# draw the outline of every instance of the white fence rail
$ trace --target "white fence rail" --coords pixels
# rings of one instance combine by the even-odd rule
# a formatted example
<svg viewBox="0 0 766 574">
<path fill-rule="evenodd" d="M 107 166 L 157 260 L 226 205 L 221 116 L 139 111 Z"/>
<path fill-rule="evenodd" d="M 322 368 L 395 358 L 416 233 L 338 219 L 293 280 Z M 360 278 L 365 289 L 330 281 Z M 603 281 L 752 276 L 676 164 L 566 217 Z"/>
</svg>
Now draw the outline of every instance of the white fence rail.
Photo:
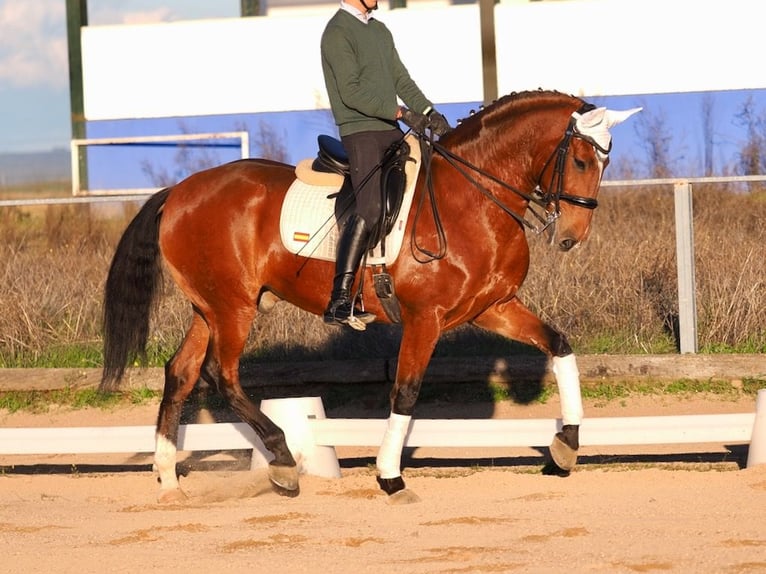
<svg viewBox="0 0 766 574">
<path fill-rule="evenodd" d="M 707 443 L 750 443 L 747 467 L 766 462 L 766 389 L 759 391 L 754 413 L 666 416 L 586 418 L 580 428 L 580 446 L 665 445 Z M 320 397 L 265 399 L 261 407 L 285 432 L 288 444 L 306 473 L 324 476 L 340 476 L 334 448 L 340 446 L 379 446 L 388 422 L 383 419 L 326 419 Z M 546 447 L 561 426 L 561 419 L 414 419 L 404 442 L 409 447 Z M 154 451 L 154 425 L 112 427 L 30 428 L 0 428 L 0 455 L 68 454 L 89 453 L 141 453 Z M 270 457 L 252 429 L 244 423 L 184 424 L 180 427 L 178 447 L 180 451 L 253 450 L 253 468 L 266 464 Z"/>
<path fill-rule="evenodd" d="M 733 414 L 629 417 L 625 418 L 592 418 L 583 422 L 580 435 L 582 446 L 614 446 L 705 443 L 746 443 L 750 441 L 756 413 Z M 561 425 L 560 419 L 415 419 L 412 424 L 404 446 L 411 447 L 526 447 L 547 446 Z M 134 426 L 92 427 L 0 428 L 0 454 L 70 454 L 93 453 L 134 453 L 153 452 L 155 427 L 151 425 Z M 261 449 L 260 440 L 246 423 L 182 424 L 179 433 L 179 451 Z M 320 446 L 379 446 L 386 428 L 386 419 L 326 419 L 309 421 L 314 444 Z"/>
</svg>

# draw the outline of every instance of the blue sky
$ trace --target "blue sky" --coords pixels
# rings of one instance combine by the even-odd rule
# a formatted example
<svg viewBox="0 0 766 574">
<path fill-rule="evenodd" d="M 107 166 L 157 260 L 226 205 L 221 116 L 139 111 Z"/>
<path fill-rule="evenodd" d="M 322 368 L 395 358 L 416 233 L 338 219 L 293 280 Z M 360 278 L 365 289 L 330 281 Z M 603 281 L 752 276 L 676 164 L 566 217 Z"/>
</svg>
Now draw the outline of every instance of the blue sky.
<svg viewBox="0 0 766 574">
<path fill-rule="evenodd" d="M 0 0 L 0 126 L 0 152 L 31 151 L 45 151 L 54 148 L 68 148 L 71 135 L 65 0 Z M 149 0 L 88 0 L 89 23 L 94 25 L 170 21 L 188 18 L 229 17 L 239 15 L 240 0 L 164 0 L 160 2 Z"/>
<path fill-rule="evenodd" d="M 45 151 L 56 148 L 68 149 L 70 137 L 70 118 L 65 13 L 65 0 L 0 0 L 0 126 L 0 152 Z M 261 120 L 269 123 L 274 133 L 283 138 L 291 163 L 314 154 L 316 134 L 333 132 L 333 125 L 326 112 L 291 113 L 277 116 L 253 114 L 239 117 L 191 118 L 132 122 L 98 122 L 88 126 L 88 137 L 178 133 L 200 131 L 230 131 L 245 125 L 251 132 L 257 132 Z M 643 95 L 587 99 L 619 110 L 642 105 L 650 117 L 663 117 L 671 130 L 672 140 L 670 155 L 675 161 L 680 175 L 702 176 L 703 141 L 701 126 L 703 94 Z M 190 18 L 238 16 L 240 0 L 88 0 L 89 21 L 92 25 L 170 21 Z M 714 165 L 717 172 L 730 165 L 745 136 L 734 118 L 747 98 L 752 98 L 758 111 L 766 108 L 766 90 L 754 90 L 747 92 L 717 92 L 713 94 Z M 615 147 L 612 158 L 613 165 L 633 157 L 640 161 L 642 152 L 636 129 L 636 121 L 631 121 L 614 129 Z M 453 123 L 474 107 L 475 103 L 444 105 L 441 109 Z M 125 167 L 134 174 L 128 185 L 142 186 L 141 157 L 134 154 L 135 165 Z M 232 158 L 223 154 L 224 161 Z"/>
</svg>

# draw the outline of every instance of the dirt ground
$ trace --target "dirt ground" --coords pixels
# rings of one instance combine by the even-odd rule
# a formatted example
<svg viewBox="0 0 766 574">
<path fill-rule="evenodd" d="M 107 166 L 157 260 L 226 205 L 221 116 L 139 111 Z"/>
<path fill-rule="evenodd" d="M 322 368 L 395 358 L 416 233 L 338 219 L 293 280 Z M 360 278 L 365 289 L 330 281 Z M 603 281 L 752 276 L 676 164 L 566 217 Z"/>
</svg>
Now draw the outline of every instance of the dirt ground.
<svg viewBox="0 0 766 574">
<path fill-rule="evenodd" d="M 156 504 L 157 485 L 149 455 L 90 455 L 0 456 L 0 558 L 3 572 L 143 572 L 188 573 L 217 571 L 236 572 L 380 573 L 621 572 L 701 572 L 734 573 L 766 572 L 766 464 L 746 470 L 747 445 L 707 444 L 599 449 L 583 446 L 580 465 L 566 478 L 541 475 L 544 453 L 534 449 L 419 449 L 407 453 L 404 474 L 408 487 L 420 497 L 420 503 L 394 506 L 377 487 L 373 468 L 375 449 L 338 448 L 343 476 L 338 480 L 302 475 L 300 497 L 289 499 L 274 494 L 263 471 L 251 471 L 245 451 L 181 454 L 181 484 L 189 498 L 184 504 Z M 754 399 L 727 400 L 712 396 L 688 398 L 642 397 L 586 404 L 587 417 L 754 412 Z M 0 413 L 0 425 L 8 427 L 154 424 L 156 403 L 110 411 L 54 409 L 44 415 Z M 460 405 L 459 415 L 537 418 L 558 417 L 558 404 L 553 400 L 544 405 L 488 404 Z M 420 410 L 417 416 L 442 418 L 456 413 L 454 405 L 437 404 Z M 349 416 L 349 409 L 334 409 L 327 416 Z"/>
</svg>

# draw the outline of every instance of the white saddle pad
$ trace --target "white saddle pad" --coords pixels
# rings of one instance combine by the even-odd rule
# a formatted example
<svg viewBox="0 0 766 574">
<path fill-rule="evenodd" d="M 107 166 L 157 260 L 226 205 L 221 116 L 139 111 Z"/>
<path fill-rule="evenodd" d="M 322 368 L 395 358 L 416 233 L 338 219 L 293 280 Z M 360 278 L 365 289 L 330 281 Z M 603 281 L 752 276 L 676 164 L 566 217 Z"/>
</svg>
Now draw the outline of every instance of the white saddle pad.
<svg viewBox="0 0 766 574">
<path fill-rule="evenodd" d="M 335 174 L 320 174 L 320 185 L 310 184 L 297 177 L 287 192 L 280 216 L 280 230 L 282 242 L 290 252 L 304 257 L 335 261 L 339 231 L 335 220 L 334 207 L 335 199 L 327 197 L 337 192 L 341 187 L 343 180 L 342 176 Z M 421 160 L 419 143 L 415 137 L 410 134 L 406 139 L 410 147 L 410 160 L 406 162 L 405 171 L 407 180 L 400 211 L 390 233 L 385 240 L 385 258 L 382 253 L 380 244 L 376 245 L 367 258 L 367 265 L 392 264 L 400 254 Z M 304 160 L 296 166 L 296 174 L 300 174 L 313 160 Z"/>
</svg>

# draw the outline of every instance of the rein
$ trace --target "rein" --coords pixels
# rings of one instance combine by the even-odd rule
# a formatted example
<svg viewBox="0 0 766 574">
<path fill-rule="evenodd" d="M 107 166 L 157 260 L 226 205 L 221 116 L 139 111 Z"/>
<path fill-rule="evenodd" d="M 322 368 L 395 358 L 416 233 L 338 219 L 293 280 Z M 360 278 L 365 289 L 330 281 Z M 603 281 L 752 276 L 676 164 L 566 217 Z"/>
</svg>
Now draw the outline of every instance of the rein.
<svg viewBox="0 0 766 574">
<path fill-rule="evenodd" d="M 509 215 L 521 225 L 539 234 L 549 230 L 560 216 L 560 205 L 562 201 L 586 209 L 595 209 L 598 205 L 598 199 L 564 193 L 564 179 L 567 155 L 573 137 L 581 139 L 592 145 L 599 152 L 607 156 L 611 149 L 605 149 L 590 137 L 576 131 L 576 119 L 571 116 L 564 135 L 543 166 L 535 188 L 531 193 L 527 193 L 509 184 L 452 152 L 426 135 L 415 134 L 420 138 L 424 168 L 430 201 L 433 210 L 439 244 L 439 251 L 434 253 L 419 247 L 413 242 L 415 249 L 433 259 L 441 259 L 446 252 L 446 239 L 436 207 L 430 170 L 430 160 L 434 151 L 440 155 L 487 198 Z M 530 221 L 514 211 L 483 185 L 470 172 L 475 173 L 514 193 L 529 203 L 529 210 L 537 220 L 539 224 Z M 544 192 L 541 181 L 542 176 L 555 157 L 554 169 L 548 189 Z M 577 111 L 583 113 L 594 107 L 590 104 L 586 104 Z M 423 195 L 415 216 L 415 225 L 418 219 L 423 200 Z M 544 210 L 544 216 L 530 206 L 538 206 Z M 552 203 L 554 209 L 548 209 Z"/>
<path fill-rule="evenodd" d="M 539 234 L 545 231 L 560 215 L 560 205 L 562 201 L 587 209 L 595 209 L 598 205 L 598 199 L 564 193 L 563 189 L 566 160 L 572 138 L 577 137 L 589 143 L 604 154 L 608 154 L 609 150 L 605 150 L 589 137 L 575 131 L 576 120 L 571 118 L 564 135 L 543 166 L 535 188 L 530 194 L 524 192 L 453 153 L 437 142 L 431 142 L 434 150 L 442 156 L 483 194 L 521 224 Z M 536 210 L 530 209 L 532 213 L 544 226 L 539 227 L 512 210 L 458 164 L 463 166 L 523 198 L 531 204 L 536 205 L 545 209 L 545 216 L 540 215 Z M 544 193 L 541 182 L 542 176 L 555 157 L 554 171 L 548 189 Z M 547 210 L 550 204 L 554 204 L 554 210 Z"/>
</svg>

